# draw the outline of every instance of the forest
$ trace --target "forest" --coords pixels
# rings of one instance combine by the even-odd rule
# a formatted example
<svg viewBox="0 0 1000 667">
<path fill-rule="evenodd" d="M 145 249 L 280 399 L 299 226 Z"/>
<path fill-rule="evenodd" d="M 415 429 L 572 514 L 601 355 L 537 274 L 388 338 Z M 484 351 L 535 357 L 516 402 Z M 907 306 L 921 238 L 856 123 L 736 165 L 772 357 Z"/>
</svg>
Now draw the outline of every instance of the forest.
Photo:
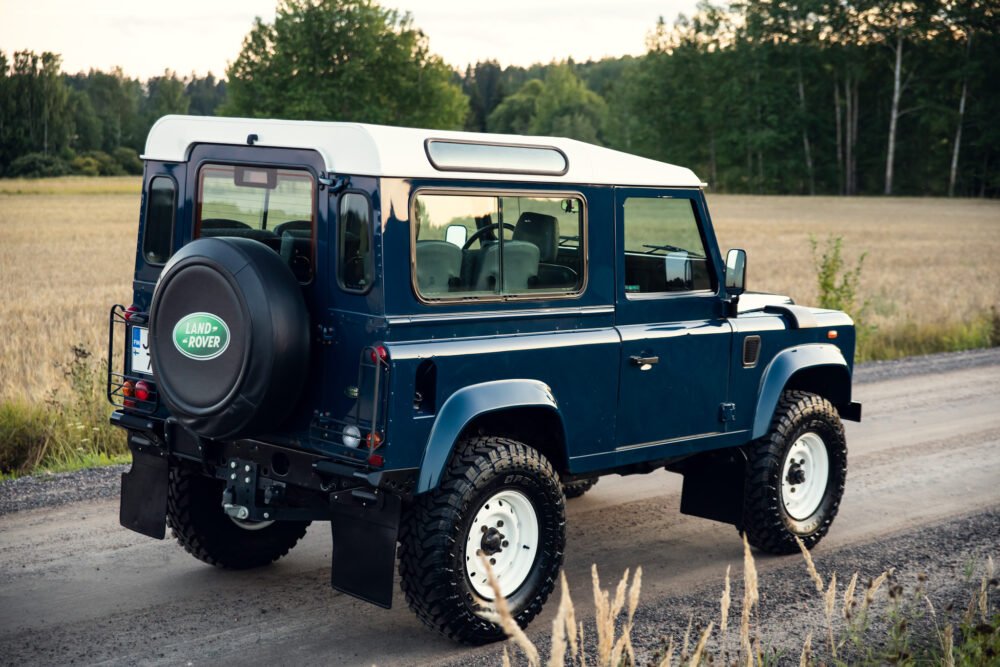
<svg viewBox="0 0 1000 667">
<path fill-rule="evenodd" d="M 141 82 L 120 70 L 64 73 L 58 54 L 24 51 L 0 55 L 0 177 L 142 173 L 138 156 L 152 122 L 168 113 L 340 120 L 505 133 L 566 136 L 693 168 L 716 192 L 745 193 L 1000 197 L 1000 4 L 974 0 L 778 0 L 699 5 L 697 13 L 650 25 L 644 55 L 580 62 L 566 60 L 520 68 L 485 60 L 458 71 L 442 61 L 411 17 L 368 0 L 283 0 L 272 24 L 258 18 L 223 78 L 165 73 Z"/>
</svg>

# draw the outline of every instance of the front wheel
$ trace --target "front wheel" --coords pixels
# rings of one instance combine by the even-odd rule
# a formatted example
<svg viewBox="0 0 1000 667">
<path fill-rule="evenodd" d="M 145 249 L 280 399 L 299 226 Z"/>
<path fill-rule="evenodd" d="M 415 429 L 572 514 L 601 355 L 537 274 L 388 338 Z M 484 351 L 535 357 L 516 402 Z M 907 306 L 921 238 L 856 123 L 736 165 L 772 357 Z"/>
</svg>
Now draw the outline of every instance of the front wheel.
<svg viewBox="0 0 1000 667">
<path fill-rule="evenodd" d="M 480 559 L 487 558 L 514 618 L 523 628 L 538 614 L 553 588 L 562 563 L 565 540 L 564 498 L 558 476 L 546 458 L 528 445 L 504 438 L 482 437 L 460 443 L 437 489 L 418 497 L 406 511 L 400 532 L 399 567 L 402 588 L 410 607 L 425 624 L 453 640 L 479 645 L 505 638 L 502 627 L 482 617 L 493 609 L 494 594 Z"/>
<path fill-rule="evenodd" d="M 844 489 L 847 469 L 847 447 L 842 423 L 834 406 L 824 398 L 804 391 L 786 391 L 779 402 L 768 434 L 749 445 L 745 488 L 743 528 L 750 544 L 769 553 L 784 554 L 798 551 L 797 537 L 808 548 L 815 546 L 828 531 L 837 513 Z"/>
</svg>

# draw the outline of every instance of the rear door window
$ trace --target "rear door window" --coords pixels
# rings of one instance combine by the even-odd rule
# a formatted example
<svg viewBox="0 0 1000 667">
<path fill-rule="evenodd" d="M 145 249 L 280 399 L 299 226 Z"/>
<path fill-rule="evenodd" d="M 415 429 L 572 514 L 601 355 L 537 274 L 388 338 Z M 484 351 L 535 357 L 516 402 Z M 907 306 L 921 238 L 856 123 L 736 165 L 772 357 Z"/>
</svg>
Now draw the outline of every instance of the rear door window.
<svg viewBox="0 0 1000 667">
<path fill-rule="evenodd" d="M 172 178 L 165 176 L 157 176 L 151 179 L 147 193 L 147 205 L 143 243 L 143 255 L 147 264 L 163 265 L 171 254 L 172 236 L 177 201 L 176 192 L 176 184 Z"/>
<path fill-rule="evenodd" d="M 315 179 L 307 170 L 234 165 L 209 164 L 202 167 L 199 174 L 195 237 L 237 237 L 253 239 L 266 245 L 281 255 L 299 281 L 305 283 L 311 280 L 314 272 L 316 211 L 315 200 Z"/>
</svg>

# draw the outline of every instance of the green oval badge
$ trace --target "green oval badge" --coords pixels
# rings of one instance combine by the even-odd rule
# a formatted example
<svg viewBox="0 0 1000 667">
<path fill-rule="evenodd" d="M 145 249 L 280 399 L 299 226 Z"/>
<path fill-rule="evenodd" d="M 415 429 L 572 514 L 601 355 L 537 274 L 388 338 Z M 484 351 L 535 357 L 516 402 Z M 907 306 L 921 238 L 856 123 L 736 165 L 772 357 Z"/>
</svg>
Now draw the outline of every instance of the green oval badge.
<svg viewBox="0 0 1000 667">
<path fill-rule="evenodd" d="M 190 313 L 178 321 L 173 330 L 173 341 L 175 346 L 184 356 L 197 360 L 208 360 L 218 357 L 227 349 L 230 339 L 230 332 L 228 327 L 222 319 L 210 313 L 204 312 Z"/>
</svg>

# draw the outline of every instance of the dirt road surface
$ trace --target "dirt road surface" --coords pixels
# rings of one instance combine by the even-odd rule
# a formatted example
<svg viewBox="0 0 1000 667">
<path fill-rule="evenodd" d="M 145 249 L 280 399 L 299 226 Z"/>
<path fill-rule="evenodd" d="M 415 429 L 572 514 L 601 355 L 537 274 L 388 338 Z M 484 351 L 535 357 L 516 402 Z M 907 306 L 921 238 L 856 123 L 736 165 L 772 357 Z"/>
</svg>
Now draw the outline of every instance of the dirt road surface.
<svg viewBox="0 0 1000 667">
<path fill-rule="evenodd" d="M 408 610 L 398 587 L 393 609 L 387 612 L 330 590 L 329 584 L 330 537 L 326 524 L 316 524 L 289 557 L 262 571 L 235 573 L 216 570 L 193 559 L 172 541 L 158 542 L 119 527 L 116 500 L 106 498 L 7 513 L 0 517 L 0 663 L 13 664 L 334 664 L 393 665 L 496 663 L 497 647 L 459 647 L 427 631 Z M 984 529 L 974 531 L 995 547 L 1000 526 L 1000 356 L 994 351 L 943 364 L 934 358 L 861 368 L 854 395 L 864 403 L 865 422 L 847 424 L 850 458 L 846 497 L 832 531 L 813 553 L 819 563 L 852 552 L 876 560 L 888 534 L 904 534 L 917 545 L 921 535 L 951 525 L 946 539 L 961 542 L 962 520 Z M 660 603 L 721 582 L 727 564 L 739 567 L 742 546 L 734 528 L 678 514 L 681 477 L 662 471 L 645 476 L 608 477 L 582 499 L 570 501 L 566 572 L 571 589 L 579 592 L 577 618 L 591 615 L 586 600 L 592 562 L 611 581 L 627 567 L 644 566 L 642 607 L 654 615 Z M 802 566 L 797 557 L 760 559 L 762 574 Z M 540 639 L 546 636 L 556 605 L 551 603 L 528 633 Z"/>
</svg>

